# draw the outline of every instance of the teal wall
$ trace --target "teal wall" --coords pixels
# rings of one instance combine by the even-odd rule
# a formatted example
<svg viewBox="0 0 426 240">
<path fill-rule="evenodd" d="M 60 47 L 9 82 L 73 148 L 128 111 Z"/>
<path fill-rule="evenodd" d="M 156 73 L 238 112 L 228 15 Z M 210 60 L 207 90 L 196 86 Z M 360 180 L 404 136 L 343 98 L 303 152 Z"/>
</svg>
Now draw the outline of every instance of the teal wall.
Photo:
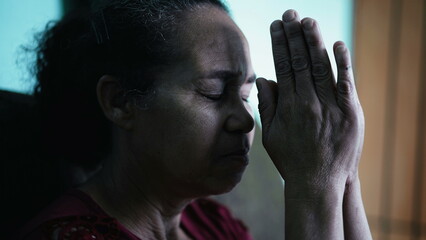
<svg viewBox="0 0 426 240">
<path fill-rule="evenodd" d="M 1 0 L 0 3 L 0 76 L 0 89 L 25 93 L 30 93 L 34 82 L 33 77 L 27 72 L 28 59 L 21 49 L 21 46 L 31 46 L 34 34 L 39 31 L 44 29 L 44 27 L 49 20 L 59 19 L 61 12 L 61 2 L 58 0 Z"/>
</svg>

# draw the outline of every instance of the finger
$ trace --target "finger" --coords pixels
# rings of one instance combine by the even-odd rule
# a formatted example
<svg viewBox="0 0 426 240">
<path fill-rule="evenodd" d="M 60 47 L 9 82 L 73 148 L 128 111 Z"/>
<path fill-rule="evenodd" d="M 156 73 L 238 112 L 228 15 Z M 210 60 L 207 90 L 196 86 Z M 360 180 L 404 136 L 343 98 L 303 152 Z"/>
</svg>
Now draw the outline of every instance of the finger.
<svg viewBox="0 0 426 240">
<path fill-rule="evenodd" d="M 288 44 L 285 35 L 283 26 L 282 21 L 276 20 L 271 24 L 270 29 L 272 44 L 273 55 L 278 86 L 281 92 L 283 93 L 282 96 L 290 96 L 295 93 L 294 77 L 291 66 L 290 58 L 290 54 L 288 48 Z"/>
<path fill-rule="evenodd" d="M 317 23 L 314 19 L 308 18 L 302 19 L 302 24 L 305 38 L 309 52 L 311 64 L 311 72 L 314 82 L 315 89 L 319 100 L 322 104 L 330 103 L 335 104 L 335 87 L 336 83 L 333 75 L 330 62 L 320 31 L 319 27 Z"/>
<path fill-rule="evenodd" d="M 288 42 L 288 46 L 290 54 L 291 64 L 295 80 L 295 86 L 296 94 L 303 97 L 310 99 L 316 98 L 316 96 L 312 78 L 310 70 L 310 59 L 308 50 L 306 44 L 300 21 L 297 13 L 293 10 L 287 10 L 283 15 L 283 24 L 286 37 Z"/>
<path fill-rule="evenodd" d="M 277 85 L 275 82 L 269 81 L 263 78 L 257 78 L 256 83 L 258 90 L 258 95 L 259 103 L 258 107 L 259 109 L 263 132 L 268 133 L 276 112 L 277 100 L 278 96 L 277 89 Z"/>
<path fill-rule="evenodd" d="M 351 115 L 355 113 L 358 103 L 354 80 L 352 71 L 352 67 L 351 63 L 350 54 L 343 42 L 336 42 L 333 47 L 337 66 L 338 70 L 337 91 L 337 103 L 341 110 L 346 114 Z"/>
</svg>

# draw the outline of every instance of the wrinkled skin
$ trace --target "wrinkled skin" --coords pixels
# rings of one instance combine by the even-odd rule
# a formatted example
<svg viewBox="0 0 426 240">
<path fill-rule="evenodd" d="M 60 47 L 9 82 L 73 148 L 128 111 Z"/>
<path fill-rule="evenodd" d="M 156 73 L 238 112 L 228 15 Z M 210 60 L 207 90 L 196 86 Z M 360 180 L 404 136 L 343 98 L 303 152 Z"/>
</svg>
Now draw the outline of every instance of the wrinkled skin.
<svg viewBox="0 0 426 240">
<path fill-rule="evenodd" d="M 263 143 L 272 160 L 285 181 L 285 235 L 287 239 L 372 239 L 363 206 L 358 175 L 358 166 L 364 138 L 364 115 L 358 99 L 352 72 L 349 52 L 342 42 L 335 42 L 334 52 L 338 69 L 337 82 L 335 81 L 327 54 L 316 22 L 308 17 L 301 21 L 295 10 L 289 10 L 284 13 L 282 20 L 274 21 L 270 26 L 277 83 L 261 78 L 257 80 L 260 113 L 263 126 L 262 132 Z"/>
<path fill-rule="evenodd" d="M 364 137 L 364 121 L 363 112 L 356 93 L 352 72 L 349 52 L 342 42 L 337 42 L 334 47 L 338 70 L 337 85 L 333 75 L 329 60 L 316 22 L 310 18 L 303 19 L 301 24 L 296 13 L 294 20 L 289 20 L 291 14 L 284 15 L 284 21 L 275 21 L 271 26 L 271 35 L 273 46 L 273 52 L 277 77 L 277 83 L 259 78 L 259 87 L 260 109 L 263 126 L 263 143 L 279 172 L 288 184 L 296 183 L 300 186 L 319 188 L 327 187 L 339 181 L 351 181 L 357 177 L 358 165 Z"/>
</svg>

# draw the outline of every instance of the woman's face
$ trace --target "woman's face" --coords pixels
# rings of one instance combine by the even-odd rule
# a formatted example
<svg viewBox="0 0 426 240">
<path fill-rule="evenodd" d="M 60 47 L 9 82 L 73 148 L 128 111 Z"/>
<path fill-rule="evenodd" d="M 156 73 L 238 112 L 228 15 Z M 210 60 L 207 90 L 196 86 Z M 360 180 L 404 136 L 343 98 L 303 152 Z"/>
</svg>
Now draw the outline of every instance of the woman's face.
<svg viewBox="0 0 426 240">
<path fill-rule="evenodd" d="M 162 76 L 156 90 L 155 101 L 148 110 L 137 111 L 137 125 L 131 133 L 131 150 L 137 160 L 139 173 L 150 178 L 151 183 L 169 187 L 168 191 L 173 191 L 186 197 L 195 197 L 204 195 L 217 194 L 229 191 L 238 183 L 248 162 L 247 153 L 252 143 L 254 127 L 253 113 L 247 102 L 255 78 L 250 60 L 248 46 L 243 34 L 226 13 L 215 7 L 206 7 L 190 13 L 183 28 L 180 43 L 186 50 L 184 60 L 179 62 L 169 71 Z"/>
</svg>

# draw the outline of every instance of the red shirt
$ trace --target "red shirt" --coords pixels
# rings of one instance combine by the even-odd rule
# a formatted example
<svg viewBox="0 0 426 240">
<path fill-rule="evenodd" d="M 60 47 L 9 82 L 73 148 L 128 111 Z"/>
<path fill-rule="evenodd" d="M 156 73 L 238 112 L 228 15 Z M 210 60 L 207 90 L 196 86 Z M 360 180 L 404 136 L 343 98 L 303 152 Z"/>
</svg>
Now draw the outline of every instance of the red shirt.
<svg viewBox="0 0 426 240">
<path fill-rule="evenodd" d="M 25 239 L 32 240 L 44 239 L 48 240 L 53 239 L 89 239 L 91 240 L 100 239 L 141 240 L 129 231 L 115 219 L 107 215 L 99 205 L 87 194 L 79 190 L 73 189 L 63 195 L 28 224 L 20 235 L 19 239 Z M 185 208 L 181 218 L 181 226 L 185 233 L 193 239 L 202 240 L 251 240 L 250 234 L 242 222 L 234 218 L 226 207 L 210 199 L 200 199 L 194 201 Z"/>
</svg>

